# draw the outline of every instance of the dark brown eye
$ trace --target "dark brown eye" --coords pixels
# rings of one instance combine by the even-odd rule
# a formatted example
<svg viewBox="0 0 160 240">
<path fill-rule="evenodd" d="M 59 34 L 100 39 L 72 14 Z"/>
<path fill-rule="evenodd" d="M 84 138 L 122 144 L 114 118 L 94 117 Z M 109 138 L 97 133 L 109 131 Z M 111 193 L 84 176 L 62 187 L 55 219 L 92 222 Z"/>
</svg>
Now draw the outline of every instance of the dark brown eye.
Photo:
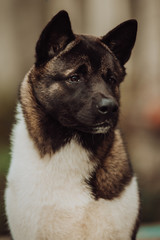
<svg viewBox="0 0 160 240">
<path fill-rule="evenodd" d="M 109 77 L 108 82 L 113 85 L 117 84 L 117 80 L 113 77 Z"/>
<path fill-rule="evenodd" d="M 68 80 L 70 81 L 68 82 L 75 83 L 76 83 L 80 81 L 80 76 L 77 74 L 73 74 L 75 75 L 70 76 Z"/>
</svg>

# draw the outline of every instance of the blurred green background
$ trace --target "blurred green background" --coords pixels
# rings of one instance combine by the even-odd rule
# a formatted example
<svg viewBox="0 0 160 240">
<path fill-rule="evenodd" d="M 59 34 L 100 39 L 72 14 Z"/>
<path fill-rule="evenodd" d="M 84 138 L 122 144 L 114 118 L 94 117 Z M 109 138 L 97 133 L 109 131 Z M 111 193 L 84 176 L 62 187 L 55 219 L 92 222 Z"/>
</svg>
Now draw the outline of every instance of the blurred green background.
<svg viewBox="0 0 160 240">
<path fill-rule="evenodd" d="M 14 122 L 14 115 L 17 98 L 18 87 L 25 74 L 34 62 L 34 50 L 36 42 L 43 28 L 50 19 L 60 10 L 64 9 L 69 12 L 71 19 L 73 30 L 78 33 L 91 34 L 99 36 L 103 35 L 117 25 L 126 20 L 133 18 L 137 19 L 139 24 L 137 40 L 130 60 L 126 65 L 127 71 L 127 75 L 122 87 L 122 103 L 120 125 L 124 133 L 133 165 L 138 177 L 142 202 L 142 219 L 143 223 L 156 223 L 160 222 L 160 1 L 158 0 L 54 0 L 1 0 L 0 3 L 0 235 L 8 232 L 4 211 L 4 204 L 3 197 L 5 185 L 5 177 L 9 166 L 10 156 L 10 139 L 11 129 Z"/>
</svg>

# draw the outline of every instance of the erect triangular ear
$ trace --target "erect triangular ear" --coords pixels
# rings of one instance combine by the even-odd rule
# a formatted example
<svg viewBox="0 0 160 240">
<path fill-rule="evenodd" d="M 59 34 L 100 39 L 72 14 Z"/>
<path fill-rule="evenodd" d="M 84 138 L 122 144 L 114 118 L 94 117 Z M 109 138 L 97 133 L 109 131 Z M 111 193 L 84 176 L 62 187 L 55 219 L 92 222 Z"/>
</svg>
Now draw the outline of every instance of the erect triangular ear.
<svg viewBox="0 0 160 240">
<path fill-rule="evenodd" d="M 128 60 L 131 54 L 132 49 L 134 45 L 136 39 L 137 27 L 137 21 L 135 20 L 129 20 L 125 22 L 124 22 L 116 27 L 103 37 L 102 38 L 102 42 L 103 42 L 108 46 L 118 59 L 123 66 Z"/>
<path fill-rule="evenodd" d="M 47 25 L 42 32 L 36 46 L 36 66 L 38 66 L 44 63 L 49 59 L 51 58 L 61 50 L 65 48 L 67 44 L 73 40 L 75 38 L 71 28 L 71 25 L 69 17 L 67 12 L 65 11 L 61 11 L 56 15 L 52 18 L 52 19 Z"/>
</svg>

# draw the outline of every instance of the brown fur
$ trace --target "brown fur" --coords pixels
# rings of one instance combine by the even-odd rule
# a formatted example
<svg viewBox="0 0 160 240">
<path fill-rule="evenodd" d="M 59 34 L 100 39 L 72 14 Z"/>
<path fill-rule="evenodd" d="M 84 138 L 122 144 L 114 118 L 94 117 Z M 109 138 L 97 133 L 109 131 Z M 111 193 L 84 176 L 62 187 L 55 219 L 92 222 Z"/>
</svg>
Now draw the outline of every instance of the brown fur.
<svg viewBox="0 0 160 240">
<path fill-rule="evenodd" d="M 25 117 L 26 124 L 27 124 L 28 131 L 33 140 L 35 145 L 38 149 L 40 153 L 41 157 L 42 157 L 47 153 L 51 154 L 52 150 L 51 143 L 51 139 L 45 138 L 45 133 L 43 132 L 44 130 L 42 126 L 44 124 L 45 120 L 45 115 L 43 111 L 37 101 L 33 92 L 32 84 L 30 79 L 30 75 L 32 75 L 34 71 L 33 67 L 31 70 L 25 78 L 21 85 L 20 92 L 20 100 L 22 107 L 23 113 Z"/>
<path fill-rule="evenodd" d="M 118 196 L 128 184 L 132 178 L 133 174 L 124 146 L 119 130 L 115 130 L 115 136 L 113 144 L 111 149 L 107 156 L 103 158 L 95 172 L 90 181 L 90 184 L 92 185 L 94 196 L 95 194 L 96 199 L 102 198 L 111 199 L 112 199 Z M 103 152 L 104 147 L 101 147 L 101 151 L 97 154 L 100 156 Z M 105 142 L 105 140 L 103 144 L 107 143 Z"/>
</svg>

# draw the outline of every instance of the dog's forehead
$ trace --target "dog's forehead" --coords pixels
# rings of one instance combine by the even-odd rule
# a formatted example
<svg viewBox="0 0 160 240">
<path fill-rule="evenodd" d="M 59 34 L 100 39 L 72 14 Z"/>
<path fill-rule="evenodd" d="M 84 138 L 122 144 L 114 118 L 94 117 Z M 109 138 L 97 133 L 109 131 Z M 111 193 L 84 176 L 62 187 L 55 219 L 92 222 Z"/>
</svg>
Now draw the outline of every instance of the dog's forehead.
<svg viewBox="0 0 160 240">
<path fill-rule="evenodd" d="M 85 63 L 90 65 L 92 69 L 97 70 L 104 64 L 109 63 L 107 64 L 112 64 L 115 60 L 112 53 L 111 52 L 108 48 L 108 47 L 103 44 L 100 40 L 100 39 L 95 37 L 82 35 L 77 35 L 76 39 L 75 40 L 71 45 L 71 47 L 67 49 L 67 51 L 62 52 L 61 57 L 60 55 L 61 60 L 67 62 L 67 64 L 76 65 L 80 63 Z"/>
</svg>

